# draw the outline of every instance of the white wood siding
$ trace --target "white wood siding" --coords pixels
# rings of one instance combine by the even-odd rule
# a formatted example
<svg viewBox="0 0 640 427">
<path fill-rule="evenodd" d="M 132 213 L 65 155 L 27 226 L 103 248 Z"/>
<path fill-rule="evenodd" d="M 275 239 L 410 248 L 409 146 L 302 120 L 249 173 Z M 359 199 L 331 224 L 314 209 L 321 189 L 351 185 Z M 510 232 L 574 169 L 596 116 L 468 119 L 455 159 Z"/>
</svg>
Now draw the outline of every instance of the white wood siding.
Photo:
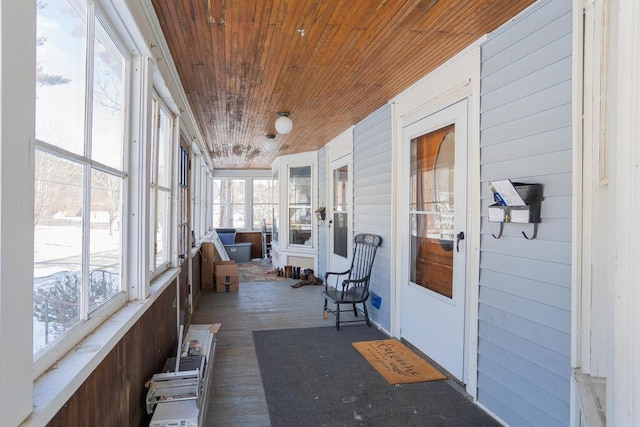
<svg viewBox="0 0 640 427">
<path fill-rule="evenodd" d="M 541 1 L 511 22 L 491 34 L 481 49 L 481 78 L 480 157 L 482 196 L 478 353 L 478 401 L 511 426 L 565 426 L 569 424 L 570 377 L 571 277 L 571 191 L 572 169 L 571 132 L 571 72 L 572 24 L 571 1 L 567 0 Z M 544 198 L 537 238 L 531 241 L 525 240 L 521 232 L 532 235 L 532 225 L 505 224 L 502 239 L 492 238 L 498 231 L 498 225 L 487 221 L 487 208 L 494 200 L 486 182 L 498 179 L 544 184 Z"/>
<path fill-rule="evenodd" d="M 390 331 L 391 321 L 391 278 L 390 267 L 392 192 L 391 193 L 392 171 L 391 154 L 392 150 L 391 105 L 387 104 L 356 125 L 354 131 L 353 167 L 354 215 L 354 234 L 363 233 L 373 233 L 382 236 L 382 244 L 377 253 L 371 283 L 371 291 L 382 298 L 381 308 L 377 309 L 368 303 L 370 317 L 386 331 Z"/>
<path fill-rule="evenodd" d="M 318 158 L 317 162 L 318 166 L 318 201 L 317 206 L 326 208 L 328 205 L 327 192 L 328 194 L 327 184 L 328 186 L 327 177 L 326 147 L 322 147 L 318 152 Z M 318 232 L 318 272 L 316 272 L 316 276 L 324 279 L 324 275 L 326 272 L 328 263 L 327 256 L 328 249 L 327 232 L 327 221 L 319 221 Z"/>
</svg>

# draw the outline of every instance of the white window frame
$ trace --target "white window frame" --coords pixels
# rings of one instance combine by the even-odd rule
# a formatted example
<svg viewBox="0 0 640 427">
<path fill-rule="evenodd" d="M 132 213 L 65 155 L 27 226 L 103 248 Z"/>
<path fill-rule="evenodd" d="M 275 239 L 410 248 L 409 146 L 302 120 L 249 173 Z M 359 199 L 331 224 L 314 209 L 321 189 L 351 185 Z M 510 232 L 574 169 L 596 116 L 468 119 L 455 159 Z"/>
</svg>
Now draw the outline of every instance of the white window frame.
<svg viewBox="0 0 640 427">
<path fill-rule="evenodd" d="M 201 186 L 201 169 L 200 156 L 196 149 L 192 148 L 190 159 L 192 166 L 190 170 L 191 193 L 190 194 L 190 218 L 192 234 L 192 238 L 200 238 L 201 223 L 200 225 L 201 212 L 200 214 L 201 198 L 197 194 Z"/>
<path fill-rule="evenodd" d="M 212 209 L 211 200 L 212 196 L 211 177 L 203 157 L 196 146 L 192 146 L 192 169 L 191 196 L 192 210 L 191 215 L 193 235 L 196 241 L 196 245 L 203 240 L 210 228 L 212 219 Z"/>
<path fill-rule="evenodd" d="M 151 152 L 151 174 L 149 182 L 150 190 L 150 213 L 149 220 L 151 242 L 150 249 L 149 269 L 152 277 L 158 276 L 172 265 L 172 255 L 177 227 L 173 220 L 174 216 L 174 205 L 173 189 L 175 185 L 175 178 L 174 164 L 177 141 L 175 137 L 176 120 L 175 116 L 160 96 L 155 91 L 153 95 L 152 113 Z M 161 110 L 170 120 L 170 132 L 167 133 L 170 137 L 166 150 L 166 168 L 165 173 L 169 176 L 166 180 L 167 185 L 159 184 L 158 167 L 158 153 L 160 117 Z M 164 260 L 158 264 L 156 259 L 157 255 L 156 246 L 157 242 L 156 223 L 159 192 L 165 195 L 167 205 L 165 206 L 166 222 L 169 226 L 164 230 L 163 245 Z"/>
<path fill-rule="evenodd" d="M 193 192 L 192 184 L 193 180 L 189 173 L 190 153 L 189 147 L 184 147 L 178 143 L 176 161 L 178 178 L 175 182 L 177 204 L 176 227 L 177 240 L 176 242 L 178 259 L 177 260 L 178 265 L 188 259 L 191 246 L 190 233 L 190 224 L 193 224 L 191 217 L 193 206 L 190 199 L 185 198 L 185 192 L 189 195 L 189 191 Z"/>
<path fill-rule="evenodd" d="M 2 421 L 8 425 L 46 425 L 135 324 L 177 278 L 180 269 L 172 268 L 150 280 L 149 263 L 149 218 L 150 122 L 152 92 L 156 86 L 175 115 L 179 110 L 174 99 L 186 103 L 186 96 L 178 90 L 168 90 L 167 81 L 172 88 L 180 86 L 175 73 L 159 68 L 155 60 L 159 56 L 151 48 L 160 45 L 160 50 L 168 55 L 168 49 L 156 35 L 147 32 L 146 21 L 152 14 L 152 6 L 144 1 L 140 8 L 131 8 L 127 0 L 89 0 L 104 13 L 131 55 L 129 102 L 126 155 L 129 155 L 127 184 L 121 190 L 128 201 L 127 211 L 122 214 L 125 237 L 122 245 L 129 245 L 123 266 L 129 278 L 128 289 L 129 300 L 139 300 L 133 304 L 126 304 L 94 328 L 88 328 L 86 337 L 45 371 L 35 369 L 32 359 L 33 242 L 35 115 L 35 94 L 36 2 L 1 0 L 4 19 L 0 28 L 0 41 L 5 41 L 0 56 L 3 66 L 0 70 L 0 127 L 3 137 L 0 141 L 0 178 L 0 231 L 1 246 L 11 250 L 0 251 L 0 294 L 0 379 L 0 397 L 3 402 Z M 205 171 L 207 193 L 202 199 L 207 201 L 203 223 L 211 227 L 211 172 Z M 186 121 L 193 127 L 193 116 L 185 113 Z M 21 43 L 9 43 L 18 39 Z"/>
<path fill-rule="evenodd" d="M 273 210 L 278 208 L 277 204 L 273 200 L 273 194 L 274 192 L 272 175 L 268 177 L 256 177 L 252 178 L 250 183 L 251 193 L 251 220 L 250 224 L 252 230 L 256 231 L 258 230 L 262 230 L 262 223 L 258 227 L 254 227 L 254 208 L 256 205 L 260 206 L 264 206 L 271 207 Z M 255 203 L 255 199 L 254 184 L 256 180 L 265 180 L 270 182 L 269 195 L 269 201 L 266 203 Z M 267 228 L 271 228 L 268 225 Z"/>
<path fill-rule="evenodd" d="M 244 203 L 232 203 L 231 199 L 230 194 L 227 194 L 227 200 L 226 207 L 231 216 L 233 216 L 234 206 L 243 206 L 244 210 L 244 224 L 240 227 L 235 227 L 233 224 L 233 218 L 231 218 L 232 225 L 218 225 L 215 220 L 213 224 L 217 224 L 216 227 L 227 228 L 233 228 L 246 230 L 248 222 L 249 224 L 248 218 L 251 214 L 249 213 L 247 208 L 248 194 L 248 187 L 246 178 L 236 177 L 214 177 L 214 184 L 216 180 L 217 181 L 242 181 L 244 185 Z M 215 203 L 215 197 L 213 197 L 213 206 L 220 206 L 220 211 L 222 211 L 223 203 Z M 231 193 L 231 188 L 227 186 L 228 193 Z"/>
<path fill-rule="evenodd" d="M 216 170 L 212 178 L 211 183 L 212 187 L 205 193 L 211 197 L 211 202 L 206 205 L 212 206 L 213 202 L 213 180 L 220 179 L 244 180 L 245 186 L 245 200 L 244 204 L 245 208 L 244 226 L 237 229 L 249 231 L 258 231 L 253 228 L 253 179 L 265 179 L 272 180 L 273 178 L 270 170 Z M 211 218 L 211 222 L 213 225 L 213 208 L 211 208 L 211 213 L 208 217 Z"/>
<path fill-rule="evenodd" d="M 89 313 L 87 308 L 88 300 L 83 300 L 80 322 L 58 339 L 33 357 L 33 377 L 37 378 L 59 359 L 114 313 L 126 304 L 129 298 L 127 289 L 128 277 L 127 261 L 128 257 L 127 234 L 127 224 L 123 214 L 121 232 L 121 288 L 120 292 L 93 312 Z M 83 235 L 89 232 L 88 226 L 91 200 L 89 190 L 91 175 L 91 170 L 98 170 L 122 178 L 122 212 L 128 212 L 128 170 L 127 135 L 123 142 L 123 170 L 118 170 L 91 159 L 89 150 L 85 149 L 85 155 L 79 155 L 36 139 L 36 147 L 47 155 L 53 155 L 82 166 L 84 171 L 83 224 L 84 224 Z M 86 60 L 88 64 L 85 86 L 88 94 L 85 104 L 85 117 L 90 117 L 93 99 L 93 45 L 95 41 L 94 19 L 99 20 L 125 59 L 125 95 L 131 92 L 132 58 L 125 45 L 116 33 L 100 8 L 91 1 L 87 1 L 87 40 L 88 46 Z M 83 278 L 88 278 L 88 264 L 90 260 L 89 246 L 84 238 L 83 247 Z M 129 122 L 132 113 L 128 95 L 124 101 L 125 109 L 125 128 Z M 92 120 L 85 120 L 85 147 L 92 134 Z M 88 281 L 83 279 L 83 290 L 88 288 Z"/>
</svg>

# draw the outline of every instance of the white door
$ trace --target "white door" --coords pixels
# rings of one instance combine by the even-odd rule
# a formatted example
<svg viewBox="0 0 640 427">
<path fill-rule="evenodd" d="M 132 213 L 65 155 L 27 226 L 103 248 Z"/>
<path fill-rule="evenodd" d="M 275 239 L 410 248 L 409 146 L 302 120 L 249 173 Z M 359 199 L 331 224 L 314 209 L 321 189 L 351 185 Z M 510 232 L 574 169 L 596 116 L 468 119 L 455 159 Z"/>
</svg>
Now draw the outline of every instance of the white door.
<svg viewBox="0 0 640 427">
<path fill-rule="evenodd" d="M 467 136 L 467 101 L 464 100 L 404 127 L 403 132 L 404 155 L 407 167 L 404 177 L 408 191 L 404 224 L 405 246 L 403 250 L 405 270 L 402 293 L 401 320 L 401 336 L 434 360 L 459 380 L 464 382 L 465 317 L 466 289 L 465 271 L 466 257 L 464 234 L 466 230 Z"/>
<path fill-rule="evenodd" d="M 347 155 L 331 162 L 329 205 L 329 210 L 327 219 L 329 227 L 329 266 L 328 271 L 339 272 L 346 271 L 350 266 L 350 261 L 352 249 L 352 200 L 351 169 L 351 155 Z"/>
</svg>

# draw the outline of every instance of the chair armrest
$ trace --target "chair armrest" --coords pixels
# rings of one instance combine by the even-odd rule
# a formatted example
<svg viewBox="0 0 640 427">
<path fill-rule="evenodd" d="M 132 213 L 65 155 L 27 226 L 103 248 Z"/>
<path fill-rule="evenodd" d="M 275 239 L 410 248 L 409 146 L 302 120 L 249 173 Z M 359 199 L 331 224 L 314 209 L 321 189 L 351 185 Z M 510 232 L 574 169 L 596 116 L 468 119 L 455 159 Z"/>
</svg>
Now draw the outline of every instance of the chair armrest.
<svg viewBox="0 0 640 427">
<path fill-rule="evenodd" d="M 348 271 L 340 272 L 326 272 L 325 275 L 325 291 L 330 286 L 329 283 L 329 276 L 337 276 L 335 280 L 335 286 L 333 286 L 337 289 L 338 288 L 339 278 L 340 276 L 347 275 L 349 274 L 351 270 L 346 270 Z"/>
<path fill-rule="evenodd" d="M 346 279 L 342 281 L 342 293 L 343 293 L 348 290 L 351 286 L 349 285 L 355 285 L 357 284 L 366 282 L 369 278 L 370 277 L 364 277 L 366 278 L 356 279 Z"/>
<path fill-rule="evenodd" d="M 343 287 L 349 284 L 356 284 L 365 282 L 370 278 L 368 277 L 363 277 L 365 278 L 357 279 L 346 279 L 342 281 Z"/>
<path fill-rule="evenodd" d="M 351 270 L 346 270 L 348 271 L 340 272 L 326 272 L 325 275 L 325 279 L 326 279 L 331 275 L 337 275 L 339 276 L 349 274 Z"/>
</svg>

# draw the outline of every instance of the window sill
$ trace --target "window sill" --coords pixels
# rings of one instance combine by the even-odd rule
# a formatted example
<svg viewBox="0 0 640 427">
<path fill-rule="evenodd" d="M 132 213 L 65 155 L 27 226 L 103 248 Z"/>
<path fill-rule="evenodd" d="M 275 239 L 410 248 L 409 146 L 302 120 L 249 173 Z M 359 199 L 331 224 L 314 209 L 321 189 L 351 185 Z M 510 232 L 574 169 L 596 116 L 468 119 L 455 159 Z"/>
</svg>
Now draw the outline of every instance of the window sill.
<svg viewBox="0 0 640 427">
<path fill-rule="evenodd" d="M 176 278 L 180 270 L 176 268 L 172 268 L 163 273 L 155 279 L 150 288 L 150 296 L 144 300 L 130 302 L 108 319 L 71 351 L 64 356 L 34 382 L 33 387 L 33 410 L 30 416 L 23 422 L 22 426 L 38 426 L 47 424 L 78 389 L 95 369 L 107 356 L 130 329 L 153 304 L 159 296 Z"/>
</svg>

